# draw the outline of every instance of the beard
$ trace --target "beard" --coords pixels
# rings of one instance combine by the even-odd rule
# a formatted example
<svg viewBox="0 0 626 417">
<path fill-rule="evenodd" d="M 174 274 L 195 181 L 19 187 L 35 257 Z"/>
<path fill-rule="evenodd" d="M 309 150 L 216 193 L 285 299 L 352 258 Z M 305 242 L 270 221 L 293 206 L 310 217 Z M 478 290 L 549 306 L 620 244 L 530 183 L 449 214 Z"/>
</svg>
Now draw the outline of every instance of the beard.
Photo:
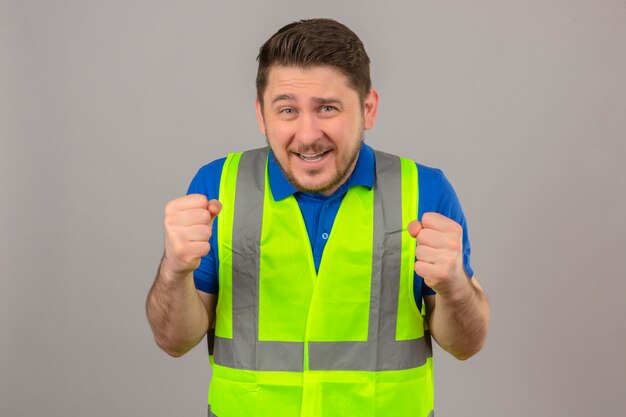
<svg viewBox="0 0 626 417">
<path fill-rule="evenodd" d="M 354 149 L 350 149 L 345 162 L 341 161 L 336 161 L 342 166 L 337 166 L 337 171 L 335 176 L 328 182 L 317 187 L 307 187 L 303 185 L 296 179 L 292 173 L 285 168 L 276 157 L 275 160 L 288 181 L 300 192 L 315 194 L 321 194 L 331 190 L 341 185 L 347 180 L 348 172 L 352 169 L 355 164 L 360 152 L 361 146 L 364 140 L 363 129 L 360 133 L 361 137 Z M 328 150 L 318 145 L 314 144 L 306 147 L 302 146 L 298 148 L 298 153 L 319 153 Z M 307 170 L 307 174 L 312 177 L 320 174 L 320 171 L 316 169 Z M 269 140 L 266 135 L 266 143 L 271 147 Z"/>
</svg>

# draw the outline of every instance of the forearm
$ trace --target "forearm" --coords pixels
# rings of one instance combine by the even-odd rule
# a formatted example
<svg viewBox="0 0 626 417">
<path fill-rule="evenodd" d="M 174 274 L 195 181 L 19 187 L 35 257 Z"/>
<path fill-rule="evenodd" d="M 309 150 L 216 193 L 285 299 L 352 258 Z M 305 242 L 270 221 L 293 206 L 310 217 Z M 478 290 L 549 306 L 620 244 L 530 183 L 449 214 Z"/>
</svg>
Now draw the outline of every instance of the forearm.
<svg viewBox="0 0 626 417">
<path fill-rule="evenodd" d="M 157 276 L 148 295 L 146 303 L 146 310 L 148 319 L 158 345 L 169 354 L 176 357 L 183 355 L 198 343 L 206 334 L 209 324 L 209 320 L 207 312 L 199 297 L 193 281 L 193 274 L 191 273 L 183 277 L 172 274 L 164 264 L 162 259 Z"/>
<path fill-rule="evenodd" d="M 458 359 L 463 360 L 470 358 L 482 348 L 487 334 L 490 312 L 489 304 L 484 293 L 476 281 L 472 278 L 464 289 L 453 297 L 444 297 L 436 294 L 432 312 L 429 316 L 429 327 L 432 335 L 441 347 Z"/>
</svg>

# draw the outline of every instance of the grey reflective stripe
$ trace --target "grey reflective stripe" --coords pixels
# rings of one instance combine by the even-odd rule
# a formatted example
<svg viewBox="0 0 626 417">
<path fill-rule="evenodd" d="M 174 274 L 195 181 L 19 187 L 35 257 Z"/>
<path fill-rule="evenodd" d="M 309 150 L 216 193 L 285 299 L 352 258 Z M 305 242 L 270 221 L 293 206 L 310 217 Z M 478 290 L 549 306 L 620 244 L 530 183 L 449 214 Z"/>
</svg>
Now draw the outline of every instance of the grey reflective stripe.
<svg viewBox="0 0 626 417">
<path fill-rule="evenodd" d="M 434 410 L 431 410 L 427 417 L 434 417 Z"/>
<path fill-rule="evenodd" d="M 371 303 L 379 302 L 380 308 L 379 317 L 371 316 L 370 323 L 375 323 L 369 333 L 371 342 L 378 333 L 378 346 L 377 369 L 386 370 L 415 368 L 423 365 L 432 354 L 430 334 L 425 332 L 424 337 L 411 340 L 396 341 L 396 331 L 398 308 L 398 298 L 400 286 L 402 246 L 402 235 L 404 227 L 402 220 L 402 178 L 400 157 L 375 150 L 376 162 L 376 183 L 374 189 L 374 245 L 372 282 L 373 290 L 380 287 L 380 298 L 372 296 Z"/>
<path fill-rule="evenodd" d="M 267 343 L 257 343 L 258 327 L 258 297 L 260 250 L 260 240 L 263 211 L 262 212 L 265 183 L 265 171 L 268 148 L 262 148 L 242 153 L 237 176 L 233 225 L 232 248 L 232 310 L 232 339 L 214 338 L 214 360 L 216 364 L 240 369 L 255 370 L 264 370 L 268 367 L 276 370 L 281 367 L 276 361 L 275 350 L 279 350 L 278 346 L 274 349 Z M 300 363 L 300 368 L 295 370 L 302 370 L 302 354 L 298 361 L 289 364 Z"/>
<path fill-rule="evenodd" d="M 418 367 L 424 364 L 428 358 L 432 356 L 429 333 L 425 332 L 425 337 L 413 340 L 394 341 L 385 341 L 379 340 L 377 345 L 375 340 L 371 342 L 309 342 L 310 370 L 356 370 L 371 371 L 408 369 Z"/>
<path fill-rule="evenodd" d="M 429 334 L 415 340 L 395 341 L 400 275 L 402 235 L 402 216 L 401 163 L 399 157 L 376 151 L 376 183 L 374 187 L 374 233 L 368 342 L 309 342 L 309 369 L 314 370 L 360 370 L 371 371 L 408 369 L 423 365 L 432 354 Z M 216 337 L 214 341 L 214 362 L 235 369 L 303 372 L 303 343 L 258 341 L 259 275 L 261 228 L 262 224 L 266 162 L 268 147 L 243 153 L 240 160 L 236 186 L 232 244 L 233 338 L 228 339 Z"/>
<path fill-rule="evenodd" d="M 412 340 L 396 341 L 396 324 L 398 308 L 402 244 L 402 209 L 401 163 L 399 157 L 375 150 L 376 162 L 376 181 L 374 187 L 374 228 L 370 312 L 367 342 L 309 342 L 310 370 L 360 370 L 371 371 L 409 369 L 423 365 L 432 354 L 429 334 L 425 333 L 424 337 Z"/>
<path fill-rule="evenodd" d="M 232 295 L 233 303 L 232 320 L 233 324 L 232 335 L 234 341 L 249 344 L 255 344 L 257 339 L 258 295 L 260 252 L 260 237 L 262 222 L 262 211 L 265 180 L 264 175 L 258 175 L 259 171 L 264 174 L 268 149 L 263 149 L 247 152 L 241 156 L 236 186 L 236 198 L 234 210 L 232 245 Z M 254 357 L 240 359 L 248 363 L 254 368 Z"/>
<path fill-rule="evenodd" d="M 217 417 L 213 412 L 212 414 L 210 403 L 208 406 L 208 417 Z"/>
<path fill-rule="evenodd" d="M 273 371 L 303 371 L 303 343 L 293 342 L 275 342 L 263 341 L 245 342 L 240 340 L 215 337 L 215 352 L 214 361 L 220 365 L 239 369 Z M 252 361 L 245 361 L 251 357 Z M 217 352 L 219 352 L 219 362 L 218 357 Z"/>
</svg>

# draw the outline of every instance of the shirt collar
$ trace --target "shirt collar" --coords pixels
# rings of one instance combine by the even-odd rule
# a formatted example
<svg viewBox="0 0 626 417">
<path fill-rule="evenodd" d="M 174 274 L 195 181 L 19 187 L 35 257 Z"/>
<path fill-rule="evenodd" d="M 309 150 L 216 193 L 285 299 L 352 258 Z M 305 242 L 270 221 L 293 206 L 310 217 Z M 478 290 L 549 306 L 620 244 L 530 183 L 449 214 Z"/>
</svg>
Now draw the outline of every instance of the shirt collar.
<svg viewBox="0 0 626 417">
<path fill-rule="evenodd" d="M 351 186 L 364 186 L 372 189 L 375 179 L 375 159 L 373 149 L 363 142 L 362 143 L 354 170 L 348 179 L 332 196 L 346 192 Z M 291 195 L 298 193 L 298 191 L 287 179 L 274 157 L 273 152 L 270 151 L 268 161 L 268 169 L 270 189 L 275 200 L 279 201 Z"/>
</svg>

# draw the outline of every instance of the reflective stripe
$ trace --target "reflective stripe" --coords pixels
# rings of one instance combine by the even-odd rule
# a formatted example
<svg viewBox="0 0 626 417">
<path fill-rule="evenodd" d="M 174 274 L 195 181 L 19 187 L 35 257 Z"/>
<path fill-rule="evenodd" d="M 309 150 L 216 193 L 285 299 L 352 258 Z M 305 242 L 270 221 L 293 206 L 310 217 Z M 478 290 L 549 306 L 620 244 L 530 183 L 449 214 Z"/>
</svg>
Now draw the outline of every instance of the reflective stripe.
<svg viewBox="0 0 626 417">
<path fill-rule="evenodd" d="M 434 410 L 431 410 L 431 411 L 428 415 L 427 417 L 434 417 Z"/>
<path fill-rule="evenodd" d="M 264 370 L 257 363 L 258 307 L 259 262 L 260 258 L 260 237 L 262 222 L 262 207 L 265 179 L 265 170 L 268 148 L 260 148 L 242 154 L 237 177 L 232 240 L 232 327 L 232 340 L 215 338 L 214 360 L 217 364 L 234 368 L 253 370 Z M 267 365 L 264 360 L 262 365 Z"/>
<path fill-rule="evenodd" d="M 400 158 L 376 151 L 376 180 L 374 188 L 374 249 L 372 274 L 373 294 L 375 289 L 379 291 L 380 296 L 378 300 L 370 300 L 374 303 L 379 302 L 380 313 L 373 310 L 370 315 L 370 341 L 373 335 L 380 334 L 384 342 L 381 347 L 385 348 L 395 339 L 396 323 L 399 287 L 402 221 L 400 206 L 402 208 L 400 165 Z M 376 319 L 380 316 L 380 322 Z"/>
<path fill-rule="evenodd" d="M 422 366 L 432 354 L 429 333 L 418 339 L 396 341 L 396 321 L 398 310 L 402 245 L 402 201 L 401 162 L 397 156 L 376 151 L 376 183 L 374 187 L 374 230 L 368 342 L 308 342 L 309 370 L 355 370 L 372 371 L 408 369 Z M 303 372 L 304 345 L 300 342 L 258 341 L 260 240 L 262 223 L 266 164 L 268 147 L 242 153 L 237 176 L 232 239 L 232 330 L 233 339 L 216 337 L 214 341 L 214 360 L 216 364 L 237 369 L 268 371 L 284 371 Z"/>
<path fill-rule="evenodd" d="M 217 417 L 213 412 L 212 414 L 210 403 L 208 406 L 208 417 Z"/>
<path fill-rule="evenodd" d="M 380 287 L 380 298 L 371 302 L 378 301 L 380 308 L 379 320 L 371 312 L 370 325 L 378 327 L 370 333 L 370 340 L 376 340 L 374 335 L 378 334 L 378 365 L 376 370 L 392 370 L 413 368 L 422 366 L 432 354 L 430 334 L 425 332 L 423 337 L 415 339 L 396 341 L 396 335 L 398 308 L 398 297 L 400 284 L 402 246 L 402 234 L 405 227 L 402 223 L 402 182 L 400 157 L 375 150 L 376 164 L 376 183 L 374 189 L 374 246 L 372 282 Z"/>
<path fill-rule="evenodd" d="M 232 242 L 232 256 L 233 340 L 256 344 L 258 325 L 257 321 L 258 311 L 258 284 L 259 280 L 260 238 L 262 223 L 262 206 L 264 187 L 264 176 L 257 173 L 264 173 L 267 155 L 267 149 L 262 149 L 251 152 L 246 152 L 242 154 L 239 164 L 239 171 L 237 179 Z"/>
<path fill-rule="evenodd" d="M 385 342 L 381 341 L 377 344 L 380 350 L 376 350 L 376 341 L 370 342 L 309 342 L 310 370 L 361 370 L 366 371 L 397 370 L 415 368 L 424 364 L 428 358 L 432 356 L 429 333 L 425 332 L 424 338 L 413 340 Z"/>
<path fill-rule="evenodd" d="M 284 371 L 303 372 L 303 343 L 293 342 L 246 341 L 216 337 L 214 342 L 216 355 L 214 361 L 220 365 L 238 369 L 272 371 Z"/>
</svg>

